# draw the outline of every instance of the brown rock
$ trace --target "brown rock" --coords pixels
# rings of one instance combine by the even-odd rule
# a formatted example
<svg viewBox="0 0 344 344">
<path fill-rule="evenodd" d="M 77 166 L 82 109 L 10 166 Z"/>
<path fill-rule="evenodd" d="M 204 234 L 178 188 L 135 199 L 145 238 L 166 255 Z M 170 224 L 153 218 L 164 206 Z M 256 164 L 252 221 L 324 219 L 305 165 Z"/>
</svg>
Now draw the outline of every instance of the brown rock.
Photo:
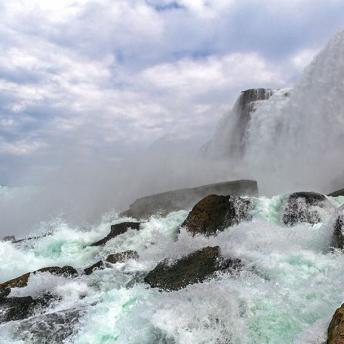
<svg viewBox="0 0 344 344">
<path fill-rule="evenodd" d="M 215 272 L 227 269 L 236 270 L 242 266 L 239 259 L 224 259 L 220 254 L 220 250 L 218 246 L 214 247 L 206 247 L 176 261 L 171 266 L 167 260 L 161 262 L 151 271 L 147 275 L 144 279 L 144 281 L 154 288 L 155 287 L 167 290 L 177 290 L 185 287 L 190 284 L 198 283 L 203 281 Z"/>
<path fill-rule="evenodd" d="M 337 309 L 329 325 L 328 330 L 328 337 L 327 344 L 344 344 L 344 304 L 339 308 Z"/>
<path fill-rule="evenodd" d="M 213 195 L 209 195 L 195 205 L 182 225 L 190 232 L 194 235 L 197 234 L 202 234 L 209 235 L 216 234 L 217 231 L 222 231 L 227 227 L 238 224 L 243 220 L 250 220 L 251 218 L 249 211 L 252 205 L 250 200 L 239 197 Z"/>
<path fill-rule="evenodd" d="M 77 275 L 77 272 L 73 267 L 69 266 L 65 266 L 63 267 L 48 267 L 42 268 L 33 272 L 29 272 L 22 275 L 16 278 L 10 280 L 6 282 L 0 284 L 0 290 L 2 290 L 8 288 L 19 288 L 27 286 L 28 281 L 31 274 L 34 274 L 38 272 L 48 272 L 54 275 L 56 275 L 68 277 Z"/>
</svg>

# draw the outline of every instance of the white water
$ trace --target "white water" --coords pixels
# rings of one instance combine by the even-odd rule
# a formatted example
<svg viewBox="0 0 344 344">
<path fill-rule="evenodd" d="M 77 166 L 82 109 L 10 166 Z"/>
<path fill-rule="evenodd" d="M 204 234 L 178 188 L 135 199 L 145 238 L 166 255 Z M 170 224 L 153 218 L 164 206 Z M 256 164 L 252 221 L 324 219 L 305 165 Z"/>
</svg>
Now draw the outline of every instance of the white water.
<svg viewBox="0 0 344 344">
<path fill-rule="evenodd" d="M 47 312 L 62 311 L 75 308 L 84 311 L 74 327 L 74 334 L 65 340 L 64 344 L 108 344 L 112 343 L 135 344 L 174 343 L 186 344 L 219 343 L 255 344 L 274 343 L 279 344 L 296 343 L 322 344 L 326 338 L 325 333 L 331 316 L 344 299 L 344 254 L 329 250 L 332 231 L 330 215 L 324 219 L 324 223 L 315 225 L 303 224 L 291 228 L 280 224 L 282 195 L 270 199 L 262 197 L 255 200 L 254 220 L 229 228 L 215 237 L 192 237 L 182 230 L 177 240 L 177 229 L 187 215 L 186 211 L 173 212 L 165 218 L 152 218 L 142 226 L 139 232 L 132 230 L 110 241 L 103 247 L 90 247 L 86 245 L 105 236 L 108 232 L 111 224 L 124 220 L 113 216 L 104 217 L 100 225 L 90 229 L 74 228 L 57 221 L 49 226 L 55 228 L 54 234 L 49 236 L 19 244 L 0 242 L 0 280 L 5 280 L 45 266 L 69 264 L 81 270 L 111 253 L 132 249 L 137 251 L 140 257 L 138 261 L 132 260 L 72 280 L 43 273 L 30 277 L 27 288 L 13 289 L 10 296 L 39 295 L 45 290 L 49 290 L 62 297 L 61 301 L 54 303 Z M 147 272 L 165 257 L 178 258 L 206 245 L 220 245 L 223 256 L 240 258 L 246 266 L 238 276 L 224 274 L 201 284 L 192 285 L 183 290 L 171 292 L 160 292 L 143 283 L 132 283 L 133 279 Z M 42 343 L 42 339 L 33 338 L 29 329 L 18 331 L 19 322 L 12 322 L 0 326 L 0 343 Z M 344 203 L 344 197 L 330 199 L 336 207 Z"/>
<path fill-rule="evenodd" d="M 267 193 L 277 193 L 295 190 L 302 188 L 324 192 L 330 192 L 343 185 L 344 175 L 344 162 L 342 158 L 342 147 L 344 147 L 344 42 L 344 31 L 337 34 L 306 69 L 288 98 L 283 96 L 283 90 L 276 93 L 268 100 L 260 102 L 248 125 L 246 139 L 247 153 L 235 161 L 231 161 L 231 166 L 239 167 L 245 173 L 250 172 L 252 178 L 257 179 L 263 191 Z M 230 147 L 231 137 L 231 130 L 219 130 L 213 140 L 217 145 L 214 150 L 220 154 Z M 235 115 L 231 111 L 226 120 L 222 120 L 221 124 L 224 128 L 231 127 Z"/>
</svg>

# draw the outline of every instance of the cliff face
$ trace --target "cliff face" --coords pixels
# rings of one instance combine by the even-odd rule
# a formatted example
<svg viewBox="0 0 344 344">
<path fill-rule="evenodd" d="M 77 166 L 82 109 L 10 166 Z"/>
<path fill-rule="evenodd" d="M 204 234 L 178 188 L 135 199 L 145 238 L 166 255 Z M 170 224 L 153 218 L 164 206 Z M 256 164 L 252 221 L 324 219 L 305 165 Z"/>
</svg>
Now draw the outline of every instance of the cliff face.
<svg viewBox="0 0 344 344">
<path fill-rule="evenodd" d="M 249 123 L 255 111 L 275 93 L 272 89 L 259 88 L 257 89 L 250 89 L 242 91 L 232 110 L 220 122 L 213 138 L 204 148 L 204 152 L 207 157 L 223 158 L 224 157 L 237 158 L 241 156 L 245 153 L 246 145 L 247 131 Z"/>
</svg>

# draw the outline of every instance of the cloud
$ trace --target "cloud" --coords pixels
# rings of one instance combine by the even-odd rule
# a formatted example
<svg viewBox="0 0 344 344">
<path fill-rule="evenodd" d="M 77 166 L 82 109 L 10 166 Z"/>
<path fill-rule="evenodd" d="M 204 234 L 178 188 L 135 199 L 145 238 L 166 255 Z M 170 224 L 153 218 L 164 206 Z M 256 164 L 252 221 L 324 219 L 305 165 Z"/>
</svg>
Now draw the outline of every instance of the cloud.
<svg viewBox="0 0 344 344">
<path fill-rule="evenodd" d="M 61 1 L 33 0 L 29 2 L 14 0 L 0 3 L 0 40 L 2 44 L 2 53 L 0 57 L 0 160 L 10 171 L 14 163 L 24 156 L 23 165 L 31 161 L 43 161 L 48 165 L 65 159 L 67 155 L 90 159 L 94 155 L 112 159 L 146 147 L 159 138 L 169 134 L 202 142 L 210 135 L 219 117 L 228 109 L 241 90 L 250 87 L 282 87 L 290 83 L 319 49 L 322 44 L 341 24 L 342 1 L 330 0 L 326 2 L 305 0 L 282 1 L 174 0 L 65 0 Z"/>
</svg>

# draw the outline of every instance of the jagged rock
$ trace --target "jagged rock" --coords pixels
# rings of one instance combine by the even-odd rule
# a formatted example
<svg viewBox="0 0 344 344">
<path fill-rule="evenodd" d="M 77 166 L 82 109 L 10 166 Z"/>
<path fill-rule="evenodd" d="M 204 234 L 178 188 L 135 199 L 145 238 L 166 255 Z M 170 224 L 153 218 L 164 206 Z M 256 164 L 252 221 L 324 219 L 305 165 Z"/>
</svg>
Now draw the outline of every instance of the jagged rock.
<svg viewBox="0 0 344 344">
<path fill-rule="evenodd" d="M 337 309 L 329 325 L 328 330 L 328 337 L 327 344 L 344 344 L 344 303 L 342 306 Z"/>
<path fill-rule="evenodd" d="M 124 233 L 131 229 L 139 230 L 140 228 L 140 222 L 123 222 L 125 223 L 121 223 L 113 225 L 111 227 L 110 233 L 104 238 L 96 242 L 91 244 L 90 246 L 99 246 L 104 245 L 110 240 L 114 238 L 119 235 Z"/>
<path fill-rule="evenodd" d="M 54 275 L 56 275 L 68 277 L 75 276 L 78 274 L 76 270 L 73 267 L 69 266 L 59 267 L 55 266 L 57 267 L 48 267 L 42 268 L 33 272 L 29 272 L 22 275 L 16 278 L 10 280 L 6 282 L 0 283 L 0 290 L 2 290 L 8 288 L 19 288 L 27 286 L 28 281 L 31 274 L 34 274 L 38 272 L 48 272 Z"/>
<path fill-rule="evenodd" d="M 144 197 L 136 200 L 133 204 L 130 205 L 130 209 L 122 213 L 121 215 L 137 218 L 147 218 L 158 213 L 162 215 L 165 215 L 171 212 L 186 209 L 190 209 L 193 205 L 206 196 L 211 194 L 241 196 L 256 196 L 258 193 L 257 181 L 247 180 L 237 180 L 239 181 L 234 181 L 211 184 L 193 188 L 181 189 Z"/>
<path fill-rule="evenodd" d="M 344 214 L 340 214 L 336 219 L 334 224 L 333 241 L 333 247 L 341 249 L 344 249 Z"/>
<path fill-rule="evenodd" d="M 214 247 L 206 247 L 176 261 L 169 265 L 167 260 L 160 262 L 153 270 L 148 273 L 144 279 L 144 281 L 152 287 L 160 288 L 166 290 L 177 290 L 185 287 L 190 284 L 198 283 L 203 281 L 217 271 L 219 271 L 227 269 L 236 270 L 241 267 L 241 263 L 239 259 L 224 259 L 220 254 L 220 250 L 218 246 Z"/>
<path fill-rule="evenodd" d="M 329 194 L 327 195 L 333 197 L 344 196 L 344 189 L 343 189 L 336 191 Z"/>
<path fill-rule="evenodd" d="M 226 228 L 238 224 L 244 220 L 250 220 L 251 216 L 249 212 L 252 207 L 252 202 L 248 199 L 237 197 L 229 196 L 209 195 L 200 201 L 195 205 L 182 225 L 185 228 L 194 235 L 197 234 L 202 234 L 209 235 L 216 234 L 217 231 L 222 231 Z"/>
<path fill-rule="evenodd" d="M 135 251 L 130 250 L 122 252 L 108 255 L 105 261 L 99 261 L 89 267 L 84 269 L 84 273 L 89 276 L 94 270 L 99 269 L 103 269 L 107 266 L 110 266 L 109 263 L 114 264 L 120 262 L 124 262 L 129 259 L 137 259 L 138 255 L 136 251 Z"/>
<path fill-rule="evenodd" d="M 333 209 L 333 205 L 329 202 L 325 195 L 313 192 L 297 192 L 290 194 L 283 207 L 283 213 L 282 220 L 284 224 L 292 226 L 298 223 L 307 223 L 314 224 L 318 223 L 322 221 L 322 216 L 320 210 L 327 212 Z"/>
</svg>

